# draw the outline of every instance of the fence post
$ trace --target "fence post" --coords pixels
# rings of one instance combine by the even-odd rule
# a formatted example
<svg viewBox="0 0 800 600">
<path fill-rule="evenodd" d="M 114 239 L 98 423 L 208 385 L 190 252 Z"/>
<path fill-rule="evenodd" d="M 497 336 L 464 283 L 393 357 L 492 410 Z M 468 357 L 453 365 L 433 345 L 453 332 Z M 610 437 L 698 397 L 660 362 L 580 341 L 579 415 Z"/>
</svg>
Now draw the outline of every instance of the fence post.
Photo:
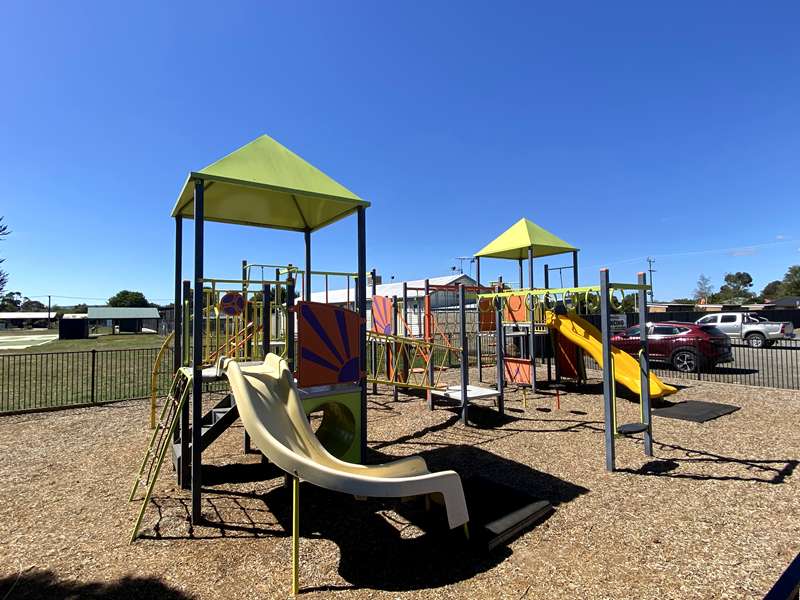
<svg viewBox="0 0 800 600">
<path fill-rule="evenodd" d="M 95 374 L 96 376 L 96 349 L 92 349 L 91 354 L 91 403 L 95 403 L 96 383 Z"/>
</svg>

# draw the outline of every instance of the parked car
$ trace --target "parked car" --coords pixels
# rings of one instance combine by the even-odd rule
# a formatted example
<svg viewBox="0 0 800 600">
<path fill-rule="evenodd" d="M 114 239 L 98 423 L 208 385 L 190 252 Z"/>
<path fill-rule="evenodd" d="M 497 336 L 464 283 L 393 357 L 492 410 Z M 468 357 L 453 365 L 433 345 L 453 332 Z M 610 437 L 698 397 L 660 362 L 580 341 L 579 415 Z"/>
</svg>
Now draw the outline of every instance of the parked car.
<svg viewBox="0 0 800 600">
<path fill-rule="evenodd" d="M 695 372 L 705 369 L 712 368 L 716 365 L 733 361 L 730 338 L 714 326 L 677 322 L 660 322 L 658 323 L 648 323 L 648 351 L 651 361 L 667 363 L 677 370 L 684 372 Z M 636 325 L 627 329 L 612 337 L 612 345 L 635 356 L 640 348 L 640 327 Z"/>
<path fill-rule="evenodd" d="M 791 339 L 795 337 L 793 324 L 789 322 L 772 322 L 753 313 L 721 313 L 704 316 L 696 321 L 697 324 L 714 326 L 733 339 L 742 339 L 750 346 L 755 348 L 768 347 L 774 344 L 776 340 L 785 339 Z"/>
</svg>

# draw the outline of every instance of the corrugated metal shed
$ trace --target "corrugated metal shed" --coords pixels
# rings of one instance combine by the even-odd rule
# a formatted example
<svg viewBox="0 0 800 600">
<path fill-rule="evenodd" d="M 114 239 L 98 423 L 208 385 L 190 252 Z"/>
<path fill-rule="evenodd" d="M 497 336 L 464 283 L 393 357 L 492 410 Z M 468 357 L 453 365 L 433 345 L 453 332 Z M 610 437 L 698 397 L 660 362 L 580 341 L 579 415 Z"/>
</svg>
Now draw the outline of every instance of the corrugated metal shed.
<svg viewBox="0 0 800 600">
<path fill-rule="evenodd" d="M 102 306 L 100 307 L 89 307 L 87 311 L 89 320 L 107 320 L 130 319 L 159 319 L 160 316 L 157 308 L 153 307 L 136 308 L 130 307 L 114 307 Z"/>
</svg>

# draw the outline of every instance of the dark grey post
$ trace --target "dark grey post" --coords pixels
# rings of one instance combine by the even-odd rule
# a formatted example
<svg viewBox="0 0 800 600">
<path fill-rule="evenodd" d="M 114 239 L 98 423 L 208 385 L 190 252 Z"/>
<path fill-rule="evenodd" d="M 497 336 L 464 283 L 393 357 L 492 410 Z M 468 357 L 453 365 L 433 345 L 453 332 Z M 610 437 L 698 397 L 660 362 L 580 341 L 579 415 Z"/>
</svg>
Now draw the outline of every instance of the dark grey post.
<svg viewBox="0 0 800 600">
<path fill-rule="evenodd" d="M 531 391 L 536 394 L 537 385 L 536 370 L 536 355 L 537 357 L 535 323 L 534 296 L 530 296 L 530 305 L 529 312 L 530 322 L 529 343 L 530 347 L 529 351 L 529 355 L 531 375 Z M 528 278 L 529 288 L 533 290 L 534 284 L 534 256 L 533 247 L 528 247 Z"/>
<path fill-rule="evenodd" d="M 191 489 L 191 473 L 190 469 L 191 461 L 190 455 L 191 449 L 190 440 L 191 436 L 190 419 L 190 406 L 188 402 L 184 402 L 180 422 L 180 443 L 181 451 L 178 478 L 180 486 L 184 489 Z M 190 281 L 186 280 L 182 282 L 182 296 L 180 304 L 181 315 L 183 315 L 183 308 L 184 302 L 189 301 L 191 296 L 191 285 Z M 180 366 L 184 366 L 184 360 L 183 353 L 181 353 L 180 360 Z M 188 327 L 189 323 L 183 323 L 183 327 Z"/>
<path fill-rule="evenodd" d="M 394 382 L 393 389 L 393 400 L 398 401 L 398 388 L 397 384 L 398 378 L 398 372 L 400 364 L 398 353 L 398 345 L 396 339 L 392 344 L 391 368 L 392 378 Z M 397 297 L 395 294 L 392 298 L 392 336 L 398 336 L 398 316 Z"/>
<path fill-rule="evenodd" d="M 181 325 L 183 316 L 182 311 L 181 281 L 182 275 L 182 226 L 183 218 L 180 216 L 175 216 L 175 257 L 174 280 L 174 340 L 173 373 L 177 372 L 182 365 L 182 332 Z"/>
<path fill-rule="evenodd" d="M 468 425 L 468 404 L 469 364 L 468 345 L 466 323 L 466 300 L 464 284 L 460 283 L 458 286 L 460 327 L 461 365 L 461 383 L 460 387 L 461 391 L 461 405 L 462 409 L 461 420 L 464 425 Z"/>
<path fill-rule="evenodd" d="M 579 287 L 578 264 L 578 250 L 574 250 L 572 253 L 573 263 L 573 287 Z"/>
<path fill-rule="evenodd" d="M 480 316 L 481 316 L 480 307 L 480 300 L 476 298 L 477 323 L 476 344 L 476 358 L 478 377 L 478 381 L 482 383 L 482 368 L 481 345 Z M 475 257 L 477 293 L 481 293 L 480 257 Z"/>
<path fill-rule="evenodd" d="M 503 407 L 504 401 L 504 350 L 505 344 L 503 326 L 502 298 L 498 296 L 495 300 L 496 324 L 496 366 L 497 388 L 499 395 L 498 401 L 500 407 Z M 502 291 L 502 283 L 498 288 Z"/>
<path fill-rule="evenodd" d="M 518 275 L 519 287 L 520 289 L 524 289 L 523 264 L 523 259 L 521 258 L 519 259 L 518 260 Z"/>
<path fill-rule="evenodd" d="M 377 351 L 374 340 L 370 346 L 370 352 L 372 368 L 377 378 Z M 374 297 L 377 291 L 376 275 L 376 269 L 371 269 L 371 296 Z M 371 325 L 374 325 L 374 307 L 370 300 Z M 372 393 L 373 395 L 377 394 L 377 383 L 373 382 L 372 387 Z M 366 310 L 364 314 L 366 315 Z"/>
<path fill-rule="evenodd" d="M 192 311 L 193 321 L 192 390 L 192 449 L 191 478 L 192 524 L 198 524 L 203 521 L 201 507 L 202 467 L 202 385 L 203 315 L 204 225 L 204 180 L 194 180 L 194 276 L 193 280 L 194 286 Z"/>
<path fill-rule="evenodd" d="M 304 301 L 311 301 L 311 296 L 312 274 L 311 270 L 312 266 L 311 259 L 311 231 L 307 229 L 304 233 L 305 245 L 305 272 L 304 295 Z"/>
<path fill-rule="evenodd" d="M 434 401 L 432 389 L 435 378 L 435 352 L 433 344 L 435 337 L 433 329 L 432 316 L 433 309 L 430 294 L 430 288 L 429 279 L 424 279 L 424 297 L 423 302 L 427 301 L 430 315 L 426 313 L 427 319 L 430 346 L 429 351 L 429 358 L 427 367 L 428 375 L 428 384 L 431 389 L 427 390 L 428 409 L 433 410 L 434 406 Z"/>
<path fill-rule="evenodd" d="M 645 455 L 649 457 L 653 456 L 652 443 L 652 431 L 651 402 L 649 384 L 649 360 L 647 330 L 647 291 L 640 287 L 638 291 L 640 343 L 641 348 L 640 361 L 640 378 L 641 394 L 640 398 L 643 423 L 648 426 L 643 436 Z M 645 272 L 640 272 L 637 277 L 639 286 L 645 285 L 647 280 Z"/>
<path fill-rule="evenodd" d="M 274 332 L 276 340 L 280 340 L 281 336 L 280 321 L 279 317 L 281 306 L 285 299 L 282 293 L 282 286 L 278 283 L 275 284 L 275 301 L 276 309 L 275 332 Z M 275 271 L 275 281 L 280 282 L 280 269 L 276 268 Z"/>
<path fill-rule="evenodd" d="M 247 265 L 247 259 L 242 259 L 242 286 L 245 303 L 248 299 L 247 294 L 249 286 L 248 283 L 249 275 Z M 244 351 L 244 356 L 254 358 L 255 354 L 253 343 L 254 334 L 250 339 L 246 339 L 244 343 L 245 344 Z M 249 436 L 245 430 L 245 449 L 249 448 Z"/>
<path fill-rule="evenodd" d="M 367 404 L 366 351 L 366 228 L 365 213 L 366 209 L 362 206 L 358 208 L 358 278 L 357 283 L 358 310 L 361 321 L 359 349 L 361 378 L 360 382 L 361 392 L 361 449 L 360 462 L 364 462 L 366 457 L 367 437 Z"/>
<path fill-rule="evenodd" d="M 286 353 L 287 361 L 290 369 L 294 374 L 295 368 L 295 316 L 294 312 L 295 286 L 295 281 L 294 276 L 290 273 L 287 277 L 286 283 L 287 287 L 286 292 L 286 304 L 287 308 L 286 312 L 287 316 L 286 330 L 287 334 L 286 338 Z"/>
<path fill-rule="evenodd" d="M 612 371 L 612 355 L 610 319 L 609 284 L 609 270 L 605 268 L 600 270 L 601 324 L 603 351 L 603 384 L 604 406 L 605 443 L 606 451 L 606 470 L 612 472 L 615 468 L 615 435 L 613 419 L 614 386 L 615 384 Z"/>
</svg>

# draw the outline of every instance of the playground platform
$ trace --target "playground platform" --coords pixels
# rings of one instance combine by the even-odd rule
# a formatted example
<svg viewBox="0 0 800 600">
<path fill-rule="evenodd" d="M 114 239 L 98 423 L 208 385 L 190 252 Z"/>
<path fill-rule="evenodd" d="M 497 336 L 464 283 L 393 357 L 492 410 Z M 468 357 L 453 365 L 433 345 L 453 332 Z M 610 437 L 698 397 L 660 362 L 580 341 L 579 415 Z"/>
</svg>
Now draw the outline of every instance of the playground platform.
<svg viewBox="0 0 800 600">
<path fill-rule="evenodd" d="M 697 400 L 738 405 L 739 411 L 702 423 L 655 417 L 653 458 L 644 457 L 636 437 L 617 442 L 617 474 L 604 472 L 601 385 L 590 382 L 588 394 L 560 389 L 561 411 L 548 391 L 535 395 L 507 389 L 505 418 L 491 408 L 492 399 L 474 401 L 470 415 L 476 427 L 463 428 L 456 412 L 443 406 L 429 412 L 424 400 L 401 394 L 395 402 L 388 387 L 369 399 L 369 462 L 421 453 L 433 469 L 453 468 L 466 478 L 490 474 L 493 481 L 550 501 L 555 510 L 535 526 L 491 552 L 477 552 L 462 539 L 430 526 L 423 501 L 360 501 L 302 484 L 302 598 L 758 598 L 762 598 L 800 549 L 800 430 L 795 426 L 800 400 L 795 392 L 687 381 L 670 401 Z M 0 598 L 13 586 L 11 598 L 82 596 L 146 596 L 168 598 L 285 597 L 291 538 L 291 494 L 279 474 L 255 455 L 242 455 L 242 427 L 231 427 L 207 452 L 203 512 L 210 525 L 189 526 L 189 498 L 165 467 L 155 491 L 155 504 L 145 515 L 142 540 L 127 544 L 136 506 L 126 503 L 130 482 L 148 438 L 146 402 L 132 401 L 102 407 L 0 418 L 0 449 Z M 636 417 L 638 405 L 620 400 L 621 419 Z"/>
</svg>

